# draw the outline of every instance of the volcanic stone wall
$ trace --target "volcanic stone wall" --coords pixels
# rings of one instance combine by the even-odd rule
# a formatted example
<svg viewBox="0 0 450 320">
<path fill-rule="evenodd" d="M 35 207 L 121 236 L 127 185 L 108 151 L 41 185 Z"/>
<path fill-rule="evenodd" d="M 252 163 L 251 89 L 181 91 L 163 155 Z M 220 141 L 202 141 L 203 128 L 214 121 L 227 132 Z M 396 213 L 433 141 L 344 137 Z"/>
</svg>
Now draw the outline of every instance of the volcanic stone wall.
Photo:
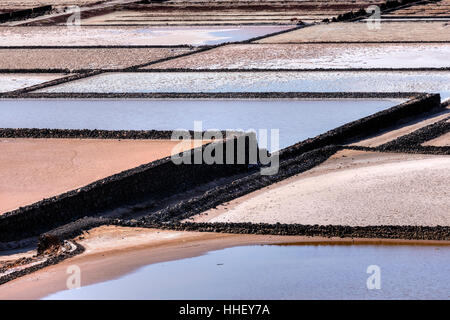
<svg viewBox="0 0 450 320">
<path fill-rule="evenodd" d="M 47 6 L 43 6 L 34 8 L 19 10 L 18 10 L 2 13 L 0 15 L 0 23 L 3 23 L 9 21 L 21 20 L 30 18 L 42 15 L 52 10 L 52 6 L 50 5 L 45 5 Z"/>
<path fill-rule="evenodd" d="M 232 151 L 225 141 L 214 142 L 195 149 L 185 159 L 190 158 L 192 164 L 175 164 L 170 157 L 155 161 L 130 170 L 125 171 L 98 181 L 86 186 L 18 209 L 0 216 L 0 241 L 4 243 L 38 235 L 51 229 L 84 216 L 92 216 L 110 208 L 121 206 L 145 199 L 161 199 L 190 189 L 201 184 L 223 177 L 247 171 L 254 170 L 249 164 L 248 152 L 250 148 L 250 142 L 255 143 L 252 136 L 242 136 L 233 139 L 234 164 L 226 164 L 225 158 L 227 151 Z M 213 148 L 223 147 L 224 164 L 206 164 L 201 156 L 206 148 Z M 246 157 L 238 164 L 238 143 L 244 143 Z M 194 160 L 201 158 L 201 163 L 195 164 Z"/>
<path fill-rule="evenodd" d="M 280 159 L 288 158 L 316 149 L 329 145 L 342 145 L 354 139 L 375 134 L 406 120 L 406 119 L 423 114 L 442 107 L 439 94 L 424 94 L 411 100 L 393 107 L 349 123 L 329 131 L 314 138 L 308 139 L 286 148 L 280 151 Z"/>
</svg>

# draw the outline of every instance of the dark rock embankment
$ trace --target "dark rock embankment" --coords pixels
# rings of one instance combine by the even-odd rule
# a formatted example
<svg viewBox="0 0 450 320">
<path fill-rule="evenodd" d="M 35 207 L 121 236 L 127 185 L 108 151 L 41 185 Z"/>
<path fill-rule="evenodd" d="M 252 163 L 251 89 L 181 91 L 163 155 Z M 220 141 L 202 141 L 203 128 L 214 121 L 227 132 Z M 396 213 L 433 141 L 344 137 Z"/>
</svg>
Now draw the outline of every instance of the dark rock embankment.
<svg viewBox="0 0 450 320">
<path fill-rule="evenodd" d="M 193 150 L 185 159 L 191 162 L 175 164 L 170 156 L 117 174 L 97 181 L 84 187 L 26 206 L 0 216 L 0 242 L 9 242 L 38 235 L 51 229 L 85 216 L 92 216 L 108 209 L 151 198 L 163 198 L 189 190 L 197 186 L 224 177 L 253 170 L 255 169 L 249 165 L 248 155 L 250 136 L 239 136 L 230 147 L 225 141 L 214 142 Z M 207 164 L 202 156 L 206 149 L 223 146 L 223 156 L 226 157 L 228 148 L 234 148 L 233 154 L 234 158 L 232 164 L 226 164 L 224 157 L 223 164 Z M 246 157 L 238 160 L 237 148 L 241 141 L 244 145 Z M 200 163 L 196 162 L 200 159 Z"/>
<path fill-rule="evenodd" d="M 442 108 L 439 94 L 424 94 L 401 104 L 349 123 L 329 131 L 314 138 L 305 140 L 294 145 L 286 148 L 280 151 L 280 158 L 282 159 L 291 157 L 315 149 L 321 148 L 328 145 L 343 145 L 352 140 L 377 134 L 388 128 L 392 127 L 399 123 L 404 119 L 416 116 L 438 109 Z"/>
<path fill-rule="evenodd" d="M 331 237 L 344 238 L 367 238 L 390 239 L 419 240 L 429 240 L 450 241 L 450 226 L 393 226 L 389 225 L 371 226 L 316 225 L 288 224 L 244 223 L 223 223 L 161 222 L 138 220 L 128 220 L 97 218 L 85 218 L 51 231 L 47 234 L 62 240 L 71 239 L 80 235 L 85 231 L 103 225 L 111 225 L 136 228 L 151 228 L 168 230 L 224 233 L 241 234 L 289 235 L 333 238 Z"/>
<path fill-rule="evenodd" d="M 42 6 L 28 9 L 16 10 L 0 13 L 0 23 L 3 23 L 13 21 L 23 20 L 32 18 L 40 16 L 49 13 L 54 8 L 50 5 L 45 5 L 47 6 Z"/>
<path fill-rule="evenodd" d="M 437 154 L 450 155 L 450 147 L 446 146 L 436 147 L 438 146 L 423 146 L 422 144 L 427 141 L 434 139 L 449 132 L 450 132 L 450 117 L 449 117 L 408 134 L 400 137 L 392 141 L 375 148 L 377 151 L 386 152 L 396 152 Z"/>
<path fill-rule="evenodd" d="M 169 222 L 173 222 L 182 220 L 215 207 L 221 204 L 243 196 L 252 192 L 313 168 L 327 160 L 332 155 L 342 148 L 336 146 L 328 146 L 323 148 L 317 149 L 298 156 L 280 161 L 277 174 L 267 175 L 262 175 L 260 171 L 256 172 L 225 185 L 216 187 L 209 190 L 198 196 L 186 200 L 171 206 L 169 206 L 146 217 L 143 221 Z"/>
<path fill-rule="evenodd" d="M 290 224 L 265 224 L 243 223 L 164 223 L 160 224 L 156 223 L 143 223 L 126 221 L 126 222 L 115 223 L 123 226 L 156 228 L 165 229 L 189 231 L 214 232 L 244 234 L 290 235 L 330 237 L 349 238 L 370 238 L 393 239 L 426 240 L 450 240 L 450 227 L 446 226 L 425 227 L 419 226 L 373 226 L 355 227 L 336 225 L 312 225 Z"/>
<path fill-rule="evenodd" d="M 0 94 L 0 98 L 53 99 L 296 99 L 373 99 L 396 98 L 402 98 L 409 99 L 422 96 L 424 93 L 402 92 L 313 92 L 216 92 L 209 92 L 205 93 L 199 92 L 175 93 L 168 92 L 132 93 L 97 93 L 93 92 L 77 93 L 64 93 L 26 92 L 28 90 L 22 89 L 12 92 Z M 68 82 L 67 78 L 54 80 Z M 75 77 L 84 77 L 87 75 L 78 75 Z"/>
<path fill-rule="evenodd" d="M 27 128 L 0 128 L 0 138 L 59 138 L 82 139 L 135 139 L 160 140 L 171 139 L 172 135 L 177 133 L 177 131 L 161 130 L 100 130 L 96 129 L 92 130 L 86 129 L 49 129 Z M 194 131 L 179 131 L 180 135 L 182 133 L 187 135 L 194 139 L 195 139 L 195 135 Z M 220 131 L 222 136 L 226 136 L 224 131 Z M 203 137 L 204 131 L 198 134 Z"/>
<path fill-rule="evenodd" d="M 28 261 L 23 261 L 24 264 L 30 263 L 29 266 L 14 272 L 8 273 L 2 276 L 1 273 L 9 270 L 0 270 L 0 285 L 1 285 L 18 278 L 34 272 L 43 268 L 60 263 L 62 261 L 80 254 L 85 251 L 85 248 L 79 244 L 73 241 L 70 242 L 76 247 L 72 250 L 69 250 L 53 253 L 47 256 L 38 256 L 35 258 L 44 258 L 40 263 L 32 264 L 33 259 L 28 259 Z"/>
</svg>

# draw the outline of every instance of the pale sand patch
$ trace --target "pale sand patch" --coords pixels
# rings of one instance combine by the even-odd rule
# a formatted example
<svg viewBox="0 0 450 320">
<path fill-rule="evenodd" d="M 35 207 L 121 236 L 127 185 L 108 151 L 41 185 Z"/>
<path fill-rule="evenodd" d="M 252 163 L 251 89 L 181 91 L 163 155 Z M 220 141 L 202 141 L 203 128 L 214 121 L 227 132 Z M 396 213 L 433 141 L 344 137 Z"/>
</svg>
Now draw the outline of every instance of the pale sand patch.
<svg viewBox="0 0 450 320">
<path fill-rule="evenodd" d="M 450 146 L 450 132 L 447 133 L 434 139 L 428 141 L 422 144 L 424 146 L 431 146 L 442 147 L 446 147 Z"/>
<path fill-rule="evenodd" d="M 2 0 L 1 8 L 7 9 L 12 8 L 16 9 L 20 9 L 36 7 L 47 5 L 66 6 L 77 5 L 79 6 L 93 4 L 97 3 L 111 1 L 109 0 Z"/>
<path fill-rule="evenodd" d="M 314 244 L 318 245 L 337 244 L 347 245 L 356 244 L 412 244 L 435 245 L 449 245 L 447 241 L 420 241 L 369 239 L 330 238 L 295 236 L 245 235 L 158 230 L 154 229 L 128 228 L 109 226 L 104 226 L 90 231 L 76 240 L 88 250 L 82 254 L 12 281 L 0 286 L 0 299 L 38 299 L 59 291 L 67 289 L 66 284 L 68 276 L 66 271 L 69 266 L 77 265 L 81 270 L 81 285 L 84 286 L 117 278 L 133 271 L 142 266 L 167 261 L 187 258 L 201 255 L 209 251 L 244 245 L 279 244 L 294 243 L 308 245 Z"/>
<path fill-rule="evenodd" d="M 296 30 L 255 41 L 257 43 L 291 43 L 314 42 L 361 42 L 370 41 L 374 42 L 381 41 L 444 41 L 450 41 L 450 26 L 445 22 L 404 22 L 400 23 L 396 22 L 382 22 L 379 29 L 369 29 L 368 23 L 355 22 L 357 23 L 340 23 L 322 24 Z"/>
<path fill-rule="evenodd" d="M 6 212 L 86 185 L 95 181 L 131 168 L 172 155 L 173 148 L 180 142 L 167 140 L 113 140 L 91 139 L 7 139 L 1 138 L 0 143 L 0 213 Z M 186 150 L 191 148 L 191 142 L 182 142 L 179 150 Z"/>
<path fill-rule="evenodd" d="M 426 126 L 430 125 L 437 122 L 449 117 L 450 113 L 450 108 L 445 108 L 447 109 L 435 115 L 430 116 L 422 120 L 416 121 L 403 125 L 396 129 L 390 130 L 369 138 L 349 144 L 351 146 L 377 147 L 381 145 L 394 140 L 400 137 L 411 133 Z"/>
<path fill-rule="evenodd" d="M 236 13 L 229 14 L 225 13 L 212 12 L 209 14 L 202 12 L 196 12 L 192 13 L 186 12 L 175 12 L 165 13 L 142 11 L 136 11 L 127 10 L 123 11 L 118 11 L 88 18 L 81 20 L 81 25 L 115 25 L 119 24 L 126 25 L 178 25 L 201 24 L 209 24 L 213 25 L 229 23 L 238 25 L 248 23 L 283 23 L 296 25 L 291 20 L 296 15 L 282 15 L 278 16 L 273 14 L 267 15 L 253 15 L 246 13 L 249 15 L 239 15 Z"/>
<path fill-rule="evenodd" d="M 448 188 L 448 182 L 450 178 L 450 156 L 436 156 L 374 153 L 358 151 L 341 151 L 321 165 L 311 170 L 238 199 L 197 216 L 194 220 L 199 221 L 219 222 L 288 223 L 361 226 L 376 225 L 420 225 L 425 226 L 450 225 L 450 192 Z"/>
</svg>

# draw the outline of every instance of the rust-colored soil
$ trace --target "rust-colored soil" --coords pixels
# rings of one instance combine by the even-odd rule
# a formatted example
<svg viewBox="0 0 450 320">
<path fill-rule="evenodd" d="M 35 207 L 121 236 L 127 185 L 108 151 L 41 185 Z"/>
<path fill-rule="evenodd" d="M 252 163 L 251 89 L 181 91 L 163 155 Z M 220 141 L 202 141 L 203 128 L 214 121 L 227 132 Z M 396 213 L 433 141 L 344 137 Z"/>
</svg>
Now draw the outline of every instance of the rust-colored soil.
<svg viewBox="0 0 450 320">
<path fill-rule="evenodd" d="M 0 139 L 0 213 L 4 213 L 18 208 L 86 185 L 95 181 L 131 168 L 172 155 L 172 149 L 179 143 L 177 141 L 161 140 L 126 140 L 38 139 Z M 186 150 L 190 148 L 191 144 L 187 143 L 182 147 Z"/>
</svg>

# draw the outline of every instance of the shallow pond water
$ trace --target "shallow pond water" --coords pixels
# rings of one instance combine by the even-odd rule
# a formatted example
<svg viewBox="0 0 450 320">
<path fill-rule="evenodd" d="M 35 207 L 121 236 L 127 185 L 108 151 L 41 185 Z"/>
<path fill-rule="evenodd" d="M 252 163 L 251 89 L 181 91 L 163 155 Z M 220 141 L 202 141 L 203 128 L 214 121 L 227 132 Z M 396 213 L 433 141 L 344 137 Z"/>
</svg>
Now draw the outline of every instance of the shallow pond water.
<svg viewBox="0 0 450 320">
<path fill-rule="evenodd" d="M 179 129 L 194 130 L 194 121 L 202 121 L 202 130 L 218 129 L 222 130 L 279 129 L 279 147 L 283 148 L 307 138 L 312 137 L 344 124 L 399 104 L 403 101 L 397 99 L 367 100 L 362 99 L 352 100 L 283 100 L 156 100 L 114 100 L 37 99 L 33 100 L 0 100 L 0 128 L 31 128 L 76 129 L 133 130 L 170 130 Z M 270 147 L 272 151 L 277 147 Z"/>
<path fill-rule="evenodd" d="M 75 290 L 69 290 L 50 295 L 45 299 L 448 299 L 450 295 L 450 268 L 448 264 L 450 253 L 450 247 L 422 246 L 329 246 L 295 245 L 285 246 L 266 245 L 236 247 L 210 252 L 203 256 L 149 265 L 118 279 L 79 288 Z M 369 281 L 372 289 L 368 289 L 367 281 L 370 276 L 379 277 L 379 289 L 373 287 L 377 282 Z M 376 266 L 376 273 L 368 266 Z"/>
<path fill-rule="evenodd" d="M 441 92 L 450 96 L 450 72 L 425 72 L 421 71 L 411 72 L 407 71 L 401 72 L 297 72 L 290 71 L 284 72 L 265 71 L 267 72 L 160 72 L 138 73 L 107 73 L 43 89 L 39 92 L 74 92 L 81 93 L 85 92 L 116 93 L 179 92 L 425 92 L 429 93 L 436 92 Z"/>
<path fill-rule="evenodd" d="M 159 27 L 137 26 L 129 27 L 99 26 L 79 27 L 51 26 L 49 27 L 5 28 L 0 29 L 0 46 L 36 46 L 40 45 L 53 46 L 59 46 L 116 45 L 213 45 L 228 42 L 241 41 L 285 30 L 292 28 L 292 26 L 227 26 Z"/>
</svg>

